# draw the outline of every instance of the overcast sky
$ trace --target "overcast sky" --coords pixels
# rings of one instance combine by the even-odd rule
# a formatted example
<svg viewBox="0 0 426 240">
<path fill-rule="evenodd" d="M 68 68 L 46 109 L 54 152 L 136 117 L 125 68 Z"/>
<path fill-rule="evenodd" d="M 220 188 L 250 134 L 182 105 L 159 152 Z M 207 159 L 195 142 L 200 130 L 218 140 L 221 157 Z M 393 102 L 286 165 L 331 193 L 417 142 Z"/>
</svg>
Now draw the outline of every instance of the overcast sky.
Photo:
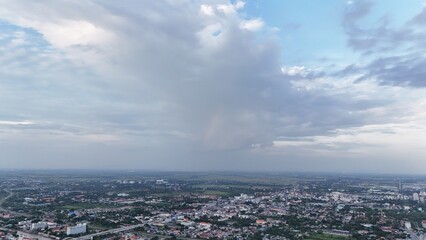
<svg viewBox="0 0 426 240">
<path fill-rule="evenodd" d="M 426 7 L 424 0 L 355 0 L 351 1 L 337 0 L 318 1 L 306 0 L 280 1 L 252 0 L 248 1 L 206 0 L 87 0 L 83 1 L 61 0 L 0 0 L 0 168 L 44 168 L 183 170 L 305 171 L 404 173 L 424 173 L 426 169 Z"/>
</svg>

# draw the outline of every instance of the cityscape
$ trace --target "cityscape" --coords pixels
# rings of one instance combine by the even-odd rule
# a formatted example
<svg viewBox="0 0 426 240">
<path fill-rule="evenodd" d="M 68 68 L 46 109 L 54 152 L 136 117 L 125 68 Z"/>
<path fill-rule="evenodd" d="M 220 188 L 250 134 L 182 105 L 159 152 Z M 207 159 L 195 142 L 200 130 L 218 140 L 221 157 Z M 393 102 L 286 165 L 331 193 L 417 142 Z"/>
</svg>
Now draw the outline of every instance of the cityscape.
<svg viewBox="0 0 426 240">
<path fill-rule="evenodd" d="M 233 173 L 229 172 L 205 173 L 183 172 L 85 171 L 21 171 L 1 171 L 1 193 L 0 238 L 5 239 L 265 239 L 424 239 L 426 230 L 426 177 L 422 176 L 280 173 Z"/>
<path fill-rule="evenodd" d="M 426 240 L 426 0 L 42 0 L 0 0 L 0 240 L 327 240 Z"/>
</svg>

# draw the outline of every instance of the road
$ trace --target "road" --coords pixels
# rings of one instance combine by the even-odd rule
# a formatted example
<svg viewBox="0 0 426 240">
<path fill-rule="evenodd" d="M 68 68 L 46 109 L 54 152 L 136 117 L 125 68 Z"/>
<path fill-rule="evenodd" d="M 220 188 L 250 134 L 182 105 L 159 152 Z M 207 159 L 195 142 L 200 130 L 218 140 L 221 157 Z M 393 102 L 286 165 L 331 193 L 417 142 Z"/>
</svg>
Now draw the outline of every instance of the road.
<svg viewBox="0 0 426 240">
<path fill-rule="evenodd" d="M 144 225 L 142 224 L 137 224 L 139 225 L 135 225 L 118 228 L 105 231 L 97 233 L 91 234 L 84 236 L 76 238 L 74 238 L 72 239 L 79 240 L 87 240 L 91 239 L 96 236 L 105 235 L 110 234 L 117 233 L 134 229 L 134 228 L 141 227 Z"/>
<path fill-rule="evenodd" d="M 89 240 L 96 236 L 98 236 L 117 233 L 132 230 L 138 227 L 142 227 L 144 224 L 136 224 L 138 225 L 133 225 L 104 231 L 97 233 L 91 234 L 84 236 L 75 238 L 71 238 L 69 239 L 80 240 Z M 14 195 L 14 193 L 8 190 L 4 190 L 9 194 L 7 196 L 1 199 L 0 200 L 0 212 L 8 212 L 17 215 L 26 215 L 24 214 L 8 210 L 2 207 L 3 203 L 8 199 Z M 40 239 L 50 239 L 41 236 L 23 232 L 19 231 L 17 232 L 21 234 L 22 235 L 30 236 L 32 237 L 36 237 Z M 146 236 L 152 237 L 156 236 L 160 238 L 170 238 L 170 236 L 165 236 L 152 234 L 144 233 L 142 234 Z M 181 238 L 183 239 L 187 239 L 189 240 L 191 238 Z M 1 231 L 3 229 L 1 228 L 0 228 Z"/>
<path fill-rule="evenodd" d="M 14 195 L 14 193 L 6 189 L 4 189 L 8 194 L 7 196 L 1 199 L 0 200 L 0 212 L 7 212 L 16 215 L 20 216 L 31 217 L 31 215 L 23 213 L 21 213 L 9 210 L 4 208 L 3 205 L 6 201 Z"/>
<path fill-rule="evenodd" d="M 0 212 L 8 212 L 9 210 L 3 208 L 3 205 L 5 201 L 14 195 L 14 193 L 10 191 L 5 189 L 4 191 L 8 193 L 9 194 L 5 197 L 1 199 L 0 200 Z"/>
<path fill-rule="evenodd" d="M 39 240 L 51 240 L 55 238 L 50 238 L 46 237 L 36 234 L 29 233 L 21 231 L 17 231 L 17 232 L 21 239 L 22 238 L 37 238 Z"/>
<path fill-rule="evenodd" d="M 71 239 L 78 240 L 89 240 L 96 236 L 98 236 L 116 233 L 127 231 L 134 229 L 138 227 L 141 227 L 145 224 L 139 224 L 135 225 L 129 226 L 113 229 L 97 233 L 91 234 L 85 236 L 74 238 Z M 146 233 L 142 233 L 138 232 L 138 234 L 149 237 L 155 237 L 155 236 L 160 238 L 172 238 L 169 236 L 159 235 Z M 197 239 L 189 238 L 180 238 L 179 239 L 191 240 L 195 240 Z"/>
<path fill-rule="evenodd" d="M 46 237 L 36 234 L 29 233 L 21 231 L 16 231 L 19 236 L 22 237 L 31 238 L 35 238 L 39 240 L 54 240 L 54 238 L 50 238 Z M 9 229 L 1 227 L 0 226 L 0 230 L 3 231 L 8 232 L 6 231 L 11 231 L 13 232 L 14 230 Z"/>
</svg>

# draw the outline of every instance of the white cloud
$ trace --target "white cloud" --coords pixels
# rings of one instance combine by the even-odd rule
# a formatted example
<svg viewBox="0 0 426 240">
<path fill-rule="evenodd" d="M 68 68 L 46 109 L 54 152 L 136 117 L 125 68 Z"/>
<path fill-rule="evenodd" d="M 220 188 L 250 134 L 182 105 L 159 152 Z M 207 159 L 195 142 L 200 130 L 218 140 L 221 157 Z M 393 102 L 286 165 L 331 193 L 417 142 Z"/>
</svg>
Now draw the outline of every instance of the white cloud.
<svg viewBox="0 0 426 240">
<path fill-rule="evenodd" d="M 214 13 L 213 7 L 210 5 L 202 4 L 200 8 L 201 13 L 208 16 L 212 16 L 216 15 Z"/>
<path fill-rule="evenodd" d="M 298 76 L 298 75 L 302 77 L 306 77 L 308 74 L 312 72 L 313 71 L 309 69 L 304 66 L 294 66 L 290 67 L 282 67 L 281 70 L 284 74 L 291 76 Z"/>
<path fill-rule="evenodd" d="M 235 15 L 237 12 L 239 10 L 245 7 L 245 2 L 239 0 L 234 4 L 229 3 L 227 4 L 218 4 L 216 8 L 220 11 L 224 13 L 225 14 L 231 15 Z"/>
<path fill-rule="evenodd" d="M 262 20 L 260 19 L 253 19 L 251 20 L 246 20 L 241 22 L 240 27 L 247 30 L 252 31 L 256 31 L 262 28 L 264 24 Z"/>
<path fill-rule="evenodd" d="M 1 121 L 0 119 L 0 125 L 27 125 L 34 124 L 30 121 Z"/>
</svg>

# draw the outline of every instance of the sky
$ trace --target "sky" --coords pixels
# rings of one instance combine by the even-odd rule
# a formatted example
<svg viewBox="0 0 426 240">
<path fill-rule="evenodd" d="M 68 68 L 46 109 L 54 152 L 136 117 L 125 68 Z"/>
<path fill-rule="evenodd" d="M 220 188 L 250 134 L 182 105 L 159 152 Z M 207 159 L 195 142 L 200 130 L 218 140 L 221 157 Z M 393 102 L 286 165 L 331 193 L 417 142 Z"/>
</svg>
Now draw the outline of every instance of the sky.
<svg viewBox="0 0 426 240">
<path fill-rule="evenodd" d="M 329 0 L 325 1 L 305 0 L 231 0 L 125 0 L 121 1 L 103 0 L 72 1 L 68 0 L 0 0 L 0 169 L 126 169 L 196 171 L 271 171 L 393 173 L 413 174 L 426 172 L 426 2 L 422 0 Z"/>
</svg>

